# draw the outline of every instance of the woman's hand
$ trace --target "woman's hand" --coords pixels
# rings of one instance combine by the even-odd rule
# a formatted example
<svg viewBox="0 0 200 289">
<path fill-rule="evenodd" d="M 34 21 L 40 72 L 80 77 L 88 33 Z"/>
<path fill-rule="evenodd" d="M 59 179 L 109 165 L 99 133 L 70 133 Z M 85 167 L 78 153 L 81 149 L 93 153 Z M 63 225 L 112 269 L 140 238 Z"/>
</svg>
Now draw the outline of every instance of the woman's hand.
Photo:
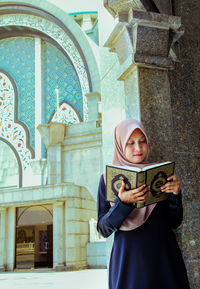
<svg viewBox="0 0 200 289">
<path fill-rule="evenodd" d="M 130 204 L 131 203 L 142 203 L 146 201 L 147 195 L 149 192 L 149 186 L 143 185 L 135 189 L 134 189 L 127 191 L 125 189 L 125 183 L 126 182 L 122 181 L 122 184 L 120 189 L 119 192 L 118 196 L 120 200 L 124 203 Z"/>
<path fill-rule="evenodd" d="M 177 177 L 176 175 L 173 175 L 167 178 L 168 182 L 164 185 L 161 187 L 161 191 L 167 193 L 174 193 L 172 194 L 176 195 L 180 194 L 180 182 Z"/>
</svg>

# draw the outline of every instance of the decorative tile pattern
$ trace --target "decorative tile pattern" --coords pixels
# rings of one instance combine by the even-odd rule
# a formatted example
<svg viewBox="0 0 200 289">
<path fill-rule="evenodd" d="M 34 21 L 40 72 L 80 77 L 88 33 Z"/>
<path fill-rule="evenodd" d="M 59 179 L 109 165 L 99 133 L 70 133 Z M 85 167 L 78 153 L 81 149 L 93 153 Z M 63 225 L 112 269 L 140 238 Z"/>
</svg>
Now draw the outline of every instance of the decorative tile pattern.
<svg viewBox="0 0 200 289">
<path fill-rule="evenodd" d="M 14 147 L 18 153 L 22 164 L 23 169 L 25 170 L 29 164 L 31 158 L 31 154 L 30 152 L 26 147 L 26 134 L 22 126 L 14 122 L 14 100 L 15 102 L 14 95 L 14 89 L 11 82 L 7 76 L 1 72 L 0 73 L 0 137 L 1 137 L 11 143 Z"/>
<path fill-rule="evenodd" d="M 58 112 L 57 110 L 52 119 L 53 122 L 57 122 L 66 123 L 64 124 L 69 125 L 73 123 L 77 123 L 80 122 L 77 114 L 73 108 L 69 105 L 67 103 L 63 103 L 59 108 L 59 110 Z"/>
<path fill-rule="evenodd" d="M 28 37 L 16 37 L 5 39 L 0 41 L 0 64 L 2 69 L 6 71 L 11 75 L 14 80 L 17 87 L 18 97 L 18 114 L 17 118 L 26 125 L 29 131 L 30 137 L 30 144 L 33 149 L 35 148 L 35 118 L 34 114 L 35 108 L 35 80 L 34 73 L 35 75 L 34 58 L 34 38 Z"/>
<path fill-rule="evenodd" d="M 56 41 L 64 50 L 67 54 L 71 60 L 79 77 L 81 87 L 83 96 L 83 108 L 84 120 L 87 120 L 88 116 L 87 115 L 87 100 L 85 94 L 89 93 L 89 81 L 87 75 L 87 71 L 82 58 L 79 52 L 71 38 L 67 35 L 65 31 L 54 23 L 44 18 L 32 15 L 18 14 L 12 14 L 8 15 L 0 15 L 0 27 L 3 26 L 16 25 L 34 28 L 48 35 Z"/>
<path fill-rule="evenodd" d="M 56 108 L 57 100 L 55 90 L 57 87 L 59 90 L 59 103 L 66 101 L 77 110 L 83 119 L 83 100 L 81 88 L 78 76 L 72 64 L 64 54 L 57 48 L 51 44 L 47 42 L 43 42 L 42 49 L 42 65 L 43 69 L 42 73 L 43 77 L 43 111 L 44 113 L 42 118 L 44 123 L 48 123 L 52 115 Z"/>
</svg>

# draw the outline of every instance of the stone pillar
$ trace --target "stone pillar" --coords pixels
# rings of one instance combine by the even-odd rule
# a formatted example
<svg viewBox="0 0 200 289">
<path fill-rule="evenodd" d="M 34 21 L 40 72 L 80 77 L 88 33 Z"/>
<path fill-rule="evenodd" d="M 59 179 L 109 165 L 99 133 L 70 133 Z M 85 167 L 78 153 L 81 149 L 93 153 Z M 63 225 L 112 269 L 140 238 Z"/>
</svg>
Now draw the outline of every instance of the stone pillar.
<svg viewBox="0 0 200 289">
<path fill-rule="evenodd" d="M 6 270 L 11 271 L 15 270 L 14 269 L 15 263 L 15 241 L 16 223 L 16 208 L 14 207 L 10 207 L 7 209 L 6 222 L 6 240 L 5 238 L 6 246 L 6 252 L 5 250 L 6 258 Z"/>
<path fill-rule="evenodd" d="M 87 14 L 82 14 L 83 18 L 82 28 L 84 31 L 88 30 L 92 28 L 92 23 L 91 18 L 89 13 Z"/>
<path fill-rule="evenodd" d="M 0 272 L 3 271 L 5 271 L 5 236 L 6 220 L 6 208 L 0 208 Z"/>
<path fill-rule="evenodd" d="M 117 68 L 116 83 L 112 89 L 116 90 L 117 85 L 117 80 L 124 82 L 124 90 L 121 94 L 122 99 L 120 108 L 123 113 L 123 119 L 130 118 L 135 118 L 142 122 L 146 128 L 150 143 L 150 161 L 155 161 L 174 160 L 174 155 L 172 143 L 173 127 L 171 97 L 168 71 L 173 69 L 173 62 L 177 60 L 174 50 L 174 43 L 182 34 L 180 17 L 171 16 L 152 12 L 148 12 L 143 4 L 151 1 L 129 0 L 105 0 L 104 5 L 113 17 L 118 16 L 118 22 L 112 31 L 104 46 L 109 48 L 111 53 L 115 52 L 117 56 L 119 65 Z M 113 242 L 112 237 L 107 240 L 107 255 L 109 256 Z M 104 100 L 105 96 L 102 92 L 102 99 Z M 117 102 L 115 108 L 120 106 Z M 106 67 L 107 71 L 112 67 Z M 106 97 L 110 98 L 108 93 Z M 106 149 L 106 143 L 103 148 Z"/>
<path fill-rule="evenodd" d="M 60 201 L 57 201 L 57 202 L 53 204 L 53 250 L 53 268 L 57 270 L 57 271 L 61 271 L 65 270 L 65 254 L 64 245 L 65 239 L 64 220 L 64 202 Z"/>
<path fill-rule="evenodd" d="M 87 262 L 86 247 L 89 240 L 89 220 L 92 218 L 96 218 L 96 203 L 87 190 L 83 187 L 73 186 L 70 193 L 65 203 L 65 243 L 66 265 L 66 269 L 69 270 L 87 269 Z"/>
<path fill-rule="evenodd" d="M 48 184 L 58 184 L 63 182 L 62 163 L 62 146 L 57 144 L 56 146 L 50 146 L 48 149 L 47 163 L 48 177 Z"/>
<path fill-rule="evenodd" d="M 100 103 L 101 97 L 100 93 L 96 92 L 92 92 L 85 95 L 87 99 L 88 109 L 88 121 L 92 120 L 96 120 L 101 118 L 101 114 Z"/>
<path fill-rule="evenodd" d="M 84 263 L 84 264 L 83 264 L 81 256 L 81 223 L 83 224 L 84 223 L 79 221 L 84 218 L 81 215 L 82 211 L 80 207 L 81 207 L 81 198 L 80 198 L 75 207 L 74 201 L 72 198 L 68 198 L 68 199 L 65 203 L 65 238 L 66 236 L 65 243 L 66 265 L 67 270 L 71 270 L 84 269 L 84 265 L 85 265 L 86 268 L 86 259 Z M 74 188 L 74 190 L 81 190 L 78 188 Z"/>
<path fill-rule="evenodd" d="M 125 118 L 132 117 L 142 121 L 147 131 L 149 137 L 151 150 L 150 155 L 152 161 L 173 160 L 172 139 L 173 126 L 172 121 L 172 112 L 170 90 L 170 86 L 168 76 L 168 70 L 173 68 L 173 62 L 170 56 L 173 52 L 171 48 L 172 39 L 176 32 L 181 26 L 180 17 L 171 16 L 154 13 L 139 11 L 135 11 L 131 9 L 126 13 L 119 14 L 119 21 L 104 46 L 112 48 L 117 54 L 120 65 L 118 80 L 124 81 L 125 99 Z"/>
<path fill-rule="evenodd" d="M 37 127 L 42 121 L 42 70 L 41 45 L 41 39 L 39 38 L 35 38 L 35 71 L 38 73 L 35 73 L 35 157 L 36 159 L 40 159 L 41 157 L 41 137 L 37 129 Z"/>
<path fill-rule="evenodd" d="M 58 184 L 63 182 L 63 174 L 62 153 L 62 147 L 61 145 L 64 140 L 65 133 L 65 129 L 66 125 L 63 123 L 53 123 L 53 122 L 47 125 L 40 125 L 39 124 L 38 129 L 45 144 L 47 151 L 47 176 L 48 184 Z"/>
</svg>

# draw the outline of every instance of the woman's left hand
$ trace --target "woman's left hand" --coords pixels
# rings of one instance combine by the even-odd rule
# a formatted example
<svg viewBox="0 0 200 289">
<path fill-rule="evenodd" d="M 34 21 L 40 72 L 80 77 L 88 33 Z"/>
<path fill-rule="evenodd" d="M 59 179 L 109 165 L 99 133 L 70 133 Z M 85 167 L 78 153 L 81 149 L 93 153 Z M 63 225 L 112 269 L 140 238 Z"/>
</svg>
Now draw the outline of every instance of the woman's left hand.
<svg viewBox="0 0 200 289">
<path fill-rule="evenodd" d="M 176 175 L 171 175 L 173 176 L 168 177 L 167 181 L 169 181 L 166 184 L 161 187 L 161 191 L 167 193 L 174 193 L 172 194 L 176 195 L 180 194 L 180 182 L 177 177 Z"/>
</svg>

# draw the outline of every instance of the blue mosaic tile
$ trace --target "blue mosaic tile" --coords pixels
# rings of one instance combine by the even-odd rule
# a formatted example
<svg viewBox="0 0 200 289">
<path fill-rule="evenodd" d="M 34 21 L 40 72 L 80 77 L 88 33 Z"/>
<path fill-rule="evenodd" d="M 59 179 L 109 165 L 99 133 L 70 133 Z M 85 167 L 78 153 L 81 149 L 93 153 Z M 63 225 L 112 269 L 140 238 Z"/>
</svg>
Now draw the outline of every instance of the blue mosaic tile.
<svg viewBox="0 0 200 289">
<path fill-rule="evenodd" d="M 18 96 L 18 119 L 26 125 L 29 131 L 30 135 L 30 144 L 33 149 L 35 148 L 35 132 L 34 121 L 35 117 L 34 115 L 35 105 L 35 101 L 34 97 L 35 93 L 34 82 L 35 81 L 34 76 L 35 71 L 34 62 L 34 46 L 35 48 L 34 38 L 26 37 L 16 37 L 5 39 L 0 41 L 0 59 L 1 69 L 5 70 L 12 77 L 15 82 L 17 88 Z"/>
<path fill-rule="evenodd" d="M 47 42 L 43 42 L 42 54 L 43 64 L 43 77 L 44 81 L 43 92 L 43 106 L 45 110 L 43 117 L 43 122 L 48 123 L 52 114 L 56 108 L 56 100 L 55 89 L 59 87 L 59 103 L 66 101 L 72 105 L 79 113 L 83 119 L 83 98 L 80 83 L 78 77 L 74 68 L 70 61 L 66 57 L 60 50 L 51 44 Z"/>
</svg>

